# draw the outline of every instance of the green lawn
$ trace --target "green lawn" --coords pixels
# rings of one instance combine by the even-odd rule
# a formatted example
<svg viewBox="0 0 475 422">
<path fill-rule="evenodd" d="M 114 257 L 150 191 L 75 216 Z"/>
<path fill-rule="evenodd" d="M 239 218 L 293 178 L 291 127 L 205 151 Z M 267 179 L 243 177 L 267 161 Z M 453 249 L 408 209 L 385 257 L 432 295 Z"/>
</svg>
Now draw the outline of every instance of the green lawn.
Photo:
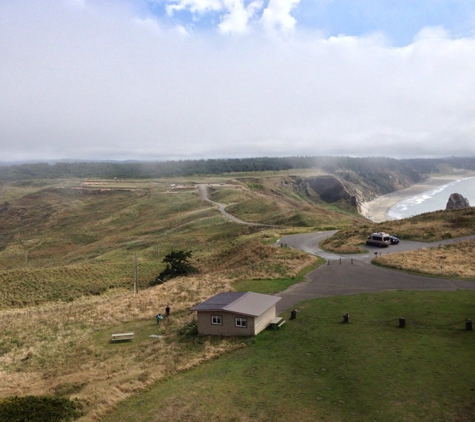
<svg viewBox="0 0 475 422">
<path fill-rule="evenodd" d="M 257 293 L 272 294 L 283 291 L 292 285 L 305 281 L 305 277 L 308 273 L 325 264 L 326 261 L 322 257 L 317 257 L 317 261 L 300 272 L 293 278 L 269 279 L 263 279 L 244 280 L 233 283 L 233 287 L 235 291 L 242 291 L 240 292 L 252 291 Z"/>
<path fill-rule="evenodd" d="M 475 292 L 397 292 L 317 299 L 299 304 L 297 319 L 289 321 L 278 331 L 263 331 L 257 338 L 245 340 L 246 347 L 160 383 L 121 404 L 114 414 L 103 420 L 116 422 L 189 421 L 395 421 L 475 421 L 475 385 L 474 332 L 465 330 L 465 317 L 473 318 L 475 314 Z M 398 328 L 398 316 L 406 318 L 406 328 Z M 343 323 L 342 314 L 349 312 L 350 323 Z"/>
</svg>

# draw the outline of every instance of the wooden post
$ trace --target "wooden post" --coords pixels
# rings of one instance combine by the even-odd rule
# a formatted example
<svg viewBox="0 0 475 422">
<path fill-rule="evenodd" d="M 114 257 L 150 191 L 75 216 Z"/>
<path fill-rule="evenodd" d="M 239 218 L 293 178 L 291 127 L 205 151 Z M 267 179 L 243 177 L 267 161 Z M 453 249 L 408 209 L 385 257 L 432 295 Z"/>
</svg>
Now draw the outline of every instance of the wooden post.
<svg viewBox="0 0 475 422">
<path fill-rule="evenodd" d="M 399 317 L 399 328 L 404 328 L 406 324 L 405 322 L 405 318 L 401 317 Z"/>
<path fill-rule="evenodd" d="M 465 319 L 465 322 L 466 330 L 471 331 L 472 331 L 472 321 L 469 319 Z"/>
</svg>

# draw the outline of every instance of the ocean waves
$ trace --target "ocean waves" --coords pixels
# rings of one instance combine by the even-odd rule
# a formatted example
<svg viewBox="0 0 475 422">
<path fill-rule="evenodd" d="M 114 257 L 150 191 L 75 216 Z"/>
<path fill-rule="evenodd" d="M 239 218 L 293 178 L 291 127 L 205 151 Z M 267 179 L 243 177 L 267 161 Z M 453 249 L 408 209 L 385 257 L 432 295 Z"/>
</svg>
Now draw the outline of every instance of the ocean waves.
<svg viewBox="0 0 475 422">
<path fill-rule="evenodd" d="M 387 213 L 387 219 L 390 220 L 406 218 L 428 212 L 445 209 L 449 198 L 452 193 L 459 193 L 469 200 L 470 205 L 475 205 L 475 177 L 468 177 L 451 182 L 431 189 L 403 200 L 399 202 L 390 208 Z"/>
</svg>

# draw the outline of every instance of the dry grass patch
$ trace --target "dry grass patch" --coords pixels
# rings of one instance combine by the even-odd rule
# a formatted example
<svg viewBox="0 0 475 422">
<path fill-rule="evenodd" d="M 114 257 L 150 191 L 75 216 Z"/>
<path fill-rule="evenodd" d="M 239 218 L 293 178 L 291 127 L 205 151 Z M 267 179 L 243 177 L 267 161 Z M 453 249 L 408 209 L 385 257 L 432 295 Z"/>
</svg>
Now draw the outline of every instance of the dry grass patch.
<svg viewBox="0 0 475 422">
<path fill-rule="evenodd" d="M 5 327 L 0 344 L 0 371 L 3 381 L 0 387 L 0 397 L 51 394 L 60 391 L 72 392 L 71 396 L 87 403 L 87 416 L 81 420 L 100 420 L 100 415 L 119 401 L 158 380 L 199 364 L 230 350 L 244 346 L 243 342 L 230 339 L 199 339 L 194 336 L 187 336 L 183 329 L 193 324 L 194 315 L 188 310 L 197 303 L 220 291 L 230 290 L 230 282 L 222 278 L 216 283 L 210 276 L 176 279 L 159 286 L 142 291 L 137 295 L 127 292 L 79 300 L 69 304 L 61 303 L 29 308 L 4 311 L 0 314 L 1 325 Z M 132 331 L 137 334 L 131 343 L 110 344 L 109 340 L 112 332 Z M 172 317 L 157 327 L 154 317 L 156 313 L 163 310 L 168 303 L 172 308 Z M 164 339 L 149 338 L 151 334 L 164 335 Z"/>
<path fill-rule="evenodd" d="M 397 253 L 386 254 L 379 257 L 374 260 L 375 263 L 389 267 L 402 270 L 445 277 L 471 279 L 475 279 L 475 262 L 473 258 L 475 254 L 475 240 L 468 240 L 438 247 L 420 249 L 420 250 Z"/>
<path fill-rule="evenodd" d="M 409 240 L 429 242 L 445 239 L 461 237 L 475 234 L 475 207 L 446 211 L 437 211 L 423 214 L 410 218 L 400 220 L 388 221 L 379 224 L 373 223 L 366 223 L 362 224 L 355 222 L 354 226 L 350 228 L 341 230 L 333 236 L 322 242 L 322 246 L 328 250 L 339 253 L 359 253 L 367 238 L 372 232 L 384 232 L 396 235 L 403 240 Z"/>
</svg>

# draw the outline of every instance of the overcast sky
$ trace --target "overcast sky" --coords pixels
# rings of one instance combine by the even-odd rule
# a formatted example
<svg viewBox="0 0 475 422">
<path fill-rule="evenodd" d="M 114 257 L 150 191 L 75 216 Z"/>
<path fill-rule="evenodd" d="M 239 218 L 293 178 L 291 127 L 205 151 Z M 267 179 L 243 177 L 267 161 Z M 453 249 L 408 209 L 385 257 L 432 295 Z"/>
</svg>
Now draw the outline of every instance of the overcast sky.
<svg viewBox="0 0 475 422">
<path fill-rule="evenodd" d="M 475 0 L 69 0 L 0 0 L 0 161 L 19 160 L 91 159 L 141 160 L 330 155 L 408 157 L 428 157 L 475 154 Z"/>
</svg>

